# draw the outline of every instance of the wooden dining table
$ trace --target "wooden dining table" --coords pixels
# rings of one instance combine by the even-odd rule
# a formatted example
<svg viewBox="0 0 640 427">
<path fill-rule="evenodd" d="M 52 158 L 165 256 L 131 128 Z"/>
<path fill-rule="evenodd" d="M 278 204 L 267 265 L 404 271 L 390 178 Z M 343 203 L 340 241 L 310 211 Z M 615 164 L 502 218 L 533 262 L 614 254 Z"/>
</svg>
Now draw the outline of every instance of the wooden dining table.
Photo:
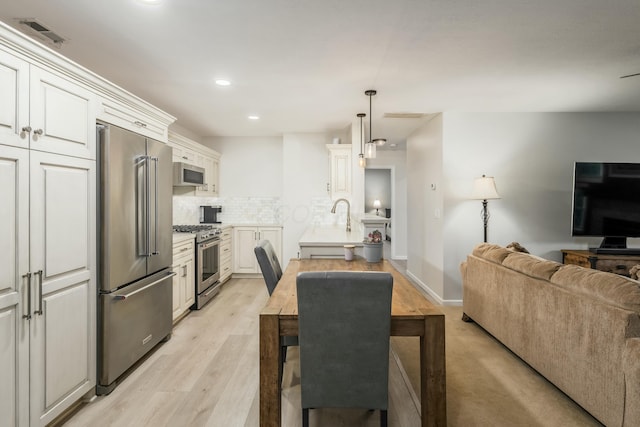
<svg viewBox="0 0 640 427">
<path fill-rule="evenodd" d="M 298 314 L 296 284 L 297 273 L 305 271 L 383 271 L 391 273 L 394 280 L 391 315 L 391 336 L 420 336 L 420 390 L 422 426 L 446 426 L 445 322 L 444 314 L 434 305 L 405 277 L 386 260 L 375 263 L 369 263 L 359 257 L 350 262 L 340 259 L 291 259 L 278 284 L 260 315 L 260 425 L 264 427 L 275 427 L 281 425 L 281 388 L 279 378 L 279 368 L 281 361 L 280 336 L 298 336 Z"/>
</svg>

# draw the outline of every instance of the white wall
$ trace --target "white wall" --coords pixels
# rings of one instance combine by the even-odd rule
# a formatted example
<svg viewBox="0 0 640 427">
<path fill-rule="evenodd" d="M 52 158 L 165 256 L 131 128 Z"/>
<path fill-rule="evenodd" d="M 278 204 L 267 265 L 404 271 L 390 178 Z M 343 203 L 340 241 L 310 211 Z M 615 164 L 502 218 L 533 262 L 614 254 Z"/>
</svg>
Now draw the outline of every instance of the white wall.
<svg viewBox="0 0 640 427">
<path fill-rule="evenodd" d="M 425 233 L 421 238 L 423 246 L 410 241 L 408 270 L 445 303 L 459 303 L 462 295 L 459 265 L 476 244 L 482 241 L 481 201 L 469 200 L 473 179 L 483 174 L 494 176 L 501 200 L 490 200 L 489 241 L 503 246 L 516 240 L 536 255 L 561 261 L 560 248 L 585 248 L 599 244 L 600 239 L 572 238 L 570 230 L 573 162 L 580 161 L 640 162 L 640 113 L 446 113 L 441 116 L 442 125 L 440 130 L 431 122 L 412 135 L 408 140 L 409 213 L 409 236 Z M 434 209 L 439 198 L 443 201 L 442 218 L 439 222 L 432 213 L 424 218 L 418 210 L 423 206 Z M 427 190 L 431 177 L 441 167 L 439 188 L 435 197 Z M 426 247 L 428 241 L 444 249 L 442 255 Z M 431 268 L 439 265 L 441 273 L 434 275 Z M 441 155 L 437 155 L 439 130 Z M 635 238 L 629 245 L 639 246 Z M 423 170 L 433 168 L 432 174 Z M 414 179 L 423 181 L 414 184 Z M 438 157 L 441 164 L 435 164 Z"/>
<path fill-rule="evenodd" d="M 443 268 L 442 205 L 444 186 L 442 180 L 442 166 L 443 120 L 442 115 L 436 115 L 422 127 L 411 135 L 407 142 L 407 273 L 433 296 L 440 299 L 444 293 L 442 276 Z"/>
<path fill-rule="evenodd" d="M 289 259 L 298 257 L 299 248 L 298 241 L 317 213 L 313 211 L 315 206 L 325 206 L 328 214 L 331 202 L 326 190 L 329 176 L 329 154 L 325 144 L 331 143 L 331 135 L 323 134 L 285 134 L 283 140 L 283 176 L 280 184 L 282 188 L 283 250 L 283 269 L 287 265 Z"/>
<path fill-rule="evenodd" d="M 221 153 L 219 173 L 220 197 L 282 197 L 283 162 L 282 143 L 282 138 L 278 137 L 212 137 L 205 140 L 204 144 Z"/>
<path fill-rule="evenodd" d="M 391 170 L 392 191 L 392 197 L 391 206 L 387 206 L 392 208 L 392 224 L 391 257 L 395 259 L 407 259 L 407 158 L 405 150 L 392 151 L 388 150 L 378 150 L 376 159 L 368 159 L 368 167 L 375 168 L 383 168 Z M 384 210 L 381 215 L 384 215 Z"/>
</svg>

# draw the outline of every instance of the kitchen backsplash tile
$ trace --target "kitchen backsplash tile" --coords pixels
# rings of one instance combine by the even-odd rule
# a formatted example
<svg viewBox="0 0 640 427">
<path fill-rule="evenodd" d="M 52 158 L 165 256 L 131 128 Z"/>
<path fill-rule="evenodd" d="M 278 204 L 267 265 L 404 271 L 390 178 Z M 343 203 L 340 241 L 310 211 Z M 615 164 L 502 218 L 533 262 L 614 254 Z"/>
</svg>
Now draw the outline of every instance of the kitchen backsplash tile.
<svg viewBox="0 0 640 427">
<path fill-rule="evenodd" d="M 202 205 L 218 205 L 222 206 L 222 212 L 218 214 L 218 220 L 223 223 L 232 224 L 282 224 L 282 219 L 280 214 L 281 210 L 281 200 L 277 197 L 245 197 L 223 198 L 212 198 L 185 196 L 173 196 L 173 224 L 199 224 L 199 207 Z"/>
<path fill-rule="evenodd" d="M 283 206 L 280 197 L 243 197 L 221 198 L 210 198 L 190 196 L 173 196 L 173 224 L 199 224 L 199 206 L 204 205 L 222 205 L 222 212 L 218 214 L 218 220 L 227 224 L 282 224 L 289 221 L 295 221 L 307 223 L 311 225 L 327 225 L 344 224 L 346 220 L 346 204 L 342 203 L 338 204 L 335 215 L 331 213 L 332 203 L 330 197 L 318 197 L 312 198 L 310 206 L 301 206 L 293 207 Z"/>
</svg>

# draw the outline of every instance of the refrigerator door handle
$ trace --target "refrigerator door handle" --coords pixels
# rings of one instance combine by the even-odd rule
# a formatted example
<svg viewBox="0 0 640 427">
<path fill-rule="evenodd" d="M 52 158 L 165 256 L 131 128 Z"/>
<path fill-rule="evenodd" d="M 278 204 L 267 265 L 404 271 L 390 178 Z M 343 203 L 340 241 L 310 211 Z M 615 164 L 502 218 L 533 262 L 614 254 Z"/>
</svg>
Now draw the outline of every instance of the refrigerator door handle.
<svg viewBox="0 0 640 427">
<path fill-rule="evenodd" d="M 141 156 L 136 159 L 136 171 L 138 194 L 137 200 L 138 220 L 136 224 L 137 231 L 136 234 L 138 250 L 138 255 L 145 257 L 150 256 L 150 235 L 149 206 L 150 202 L 149 185 L 149 156 Z"/>
<path fill-rule="evenodd" d="M 154 248 L 150 255 L 159 255 L 158 246 L 158 161 L 159 161 L 158 157 L 150 157 L 150 159 L 154 164 L 154 244 Z M 148 250 L 151 251 L 151 244 Z"/>
<path fill-rule="evenodd" d="M 169 272 L 169 273 L 160 279 L 157 280 L 143 287 L 129 293 L 128 294 L 118 295 L 113 296 L 114 301 L 115 300 L 125 300 L 130 297 L 143 291 L 165 280 L 170 277 L 177 275 L 177 273 L 173 272 Z"/>
</svg>

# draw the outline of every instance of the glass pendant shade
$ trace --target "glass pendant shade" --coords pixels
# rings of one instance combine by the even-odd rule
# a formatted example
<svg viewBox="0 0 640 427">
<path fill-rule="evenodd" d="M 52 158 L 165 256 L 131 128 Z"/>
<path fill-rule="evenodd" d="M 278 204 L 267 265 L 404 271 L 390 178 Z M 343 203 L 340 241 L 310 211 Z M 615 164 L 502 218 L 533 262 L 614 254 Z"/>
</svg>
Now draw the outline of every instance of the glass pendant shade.
<svg viewBox="0 0 640 427">
<path fill-rule="evenodd" d="M 376 156 L 376 144 L 372 141 L 366 143 L 365 148 L 365 158 L 375 158 Z"/>
<path fill-rule="evenodd" d="M 364 168 L 366 167 L 366 157 L 365 159 L 364 154 L 360 153 L 362 154 L 359 154 L 359 167 Z"/>
</svg>

